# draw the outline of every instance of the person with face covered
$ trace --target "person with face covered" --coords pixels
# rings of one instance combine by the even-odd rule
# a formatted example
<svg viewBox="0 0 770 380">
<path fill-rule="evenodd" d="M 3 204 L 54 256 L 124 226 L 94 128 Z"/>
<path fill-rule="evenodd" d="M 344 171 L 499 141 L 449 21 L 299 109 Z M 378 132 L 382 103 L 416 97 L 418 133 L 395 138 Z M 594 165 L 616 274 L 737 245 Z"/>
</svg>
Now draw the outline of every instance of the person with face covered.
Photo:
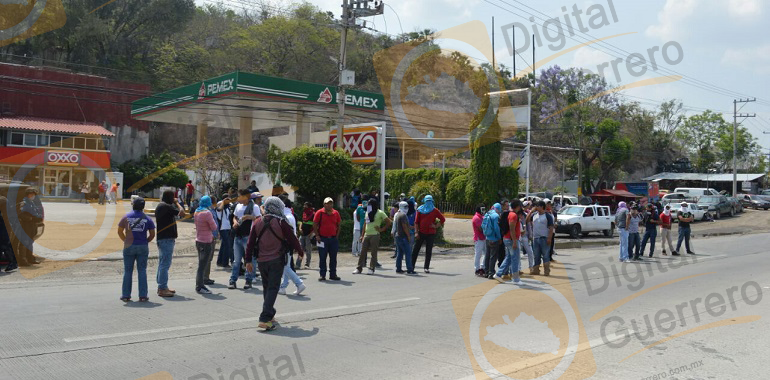
<svg viewBox="0 0 770 380">
<path fill-rule="evenodd" d="M 281 281 L 284 271 L 289 260 L 288 251 L 293 248 L 301 257 L 305 255 L 292 226 L 286 220 L 284 202 L 277 197 L 270 196 L 266 199 L 264 205 L 265 215 L 253 222 L 248 239 L 245 258 L 247 270 L 253 270 L 252 259 L 256 256 L 263 286 L 263 304 L 258 327 L 266 331 L 274 330 L 277 326 L 274 318 L 277 312 L 274 306 L 280 289 Z"/>
<path fill-rule="evenodd" d="M 485 236 L 485 240 L 487 245 L 487 253 L 484 258 L 485 276 L 490 279 L 494 277 L 497 259 L 496 253 L 502 244 L 503 235 L 499 225 L 500 215 L 502 211 L 502 207 L 500 203 L 495 203 L 492 207 L 484 216 L 482 220 L 482 230 Z"/>
<path fill-rule="evenodd" d="M 691 234 L 690 225 L 694 220 L 694 216 L 686 202 L 682 202 L 681 207 L 677 215 L 679 223 L 678 230 L 678 240 L 676 250 L 671 254 L 678 257 L 683 240 L 685 243 L 687 254 L 696 254 L 691 250 L 690 241 Z"/>
<path fill-rule="evenodd" d="M 366 214 L 364 230 L 364 236 L 361 237 L 362 245 L 361 255 L 359 256 L 358 265 L 353 274 L 360 274 L 367 261 L 367 254 L 371 249 L 371 257 L 368 273 L 369 275 L 374 274 L 377 262 L 377 256 L 380 238 L 381 233 L 388 230 L 392 221 L 385 212 L 379 209 L 379 202 L 372 198 L 368 203 L 371 207 L 371 211 Z"/>
<path fill-rule="evenodd" d="M 211 294 L 210 290 L 205 286 L 206 268 L 211 262 L 213 255 L 215 240 L 214 240 L 218 233 L 217 225 L 210 209 L 212 204 L 211 198 L 207 195 L 200 198 L 199 206 L 195 211 L 194 216 L 194 220 L 196 231 L 196 247 L 198 254 L 198 265 L 196 277 L 196 292 L 203 294 Z"/>
<path fill-rule="evenodd" d="M 412 264 L 415 268 L 420 249 L 424 243 L 426 246 L 426 254 L 424 268 L 424 273 L 430 273 L 430 264 L 435 237 L 437 229 L 444 225 L 446 219 L 440 211 L 435 207 L 432 195 L 426 195 L 423 200 L 423 203 L 417 210 L 415 221 L 416 232 L 415 237 L 416 241 L 412 253 Z"/>
<path fill-rule="evenodd" d="M 395 215 L 393 225 L 393 235 L 395 239 L 396 246 L 399 247 L 396 259 L 396 273 L 405 273 L 402 269 L 402 260 L 405 260 L 407 269 L 406 274 L 415 274 L 411 258 L 411 249 L 409 241 L 410 237 L 410 227 L 407 215 L 408 211 L 408 203 L 402 200 L 399 204 L 399 210 Z"/>
</svg>

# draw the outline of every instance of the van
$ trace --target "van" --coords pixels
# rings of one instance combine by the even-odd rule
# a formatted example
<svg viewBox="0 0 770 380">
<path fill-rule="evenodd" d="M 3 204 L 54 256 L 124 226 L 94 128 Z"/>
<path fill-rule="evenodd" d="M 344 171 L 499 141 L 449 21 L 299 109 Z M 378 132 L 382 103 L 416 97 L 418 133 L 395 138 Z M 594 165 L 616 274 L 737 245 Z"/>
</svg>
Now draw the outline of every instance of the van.
<svg viewBox="0 0 770 380">
<path fill-rule="evenodd" d="M 712 188 L 677 188 L 673 191 L 676 193 L 688 193 L 691 197 L 708 196 L 713 195 L 717 196 L 721 195 L 719 192 Z"/>
</svg>

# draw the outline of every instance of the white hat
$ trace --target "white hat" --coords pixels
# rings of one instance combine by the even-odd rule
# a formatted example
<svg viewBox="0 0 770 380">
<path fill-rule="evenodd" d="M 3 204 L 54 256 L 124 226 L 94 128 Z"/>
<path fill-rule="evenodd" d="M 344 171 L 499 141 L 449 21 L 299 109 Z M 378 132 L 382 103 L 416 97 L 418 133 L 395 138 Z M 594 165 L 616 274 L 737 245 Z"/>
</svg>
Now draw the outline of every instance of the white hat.
<svg viewBox="0 0 770 380">
<path fill-rule="evenodd" d="M 329 203 L 333 203 L 334 202 L 332 198 L 331 197 L 327 197 L 325 198 L 323 203 L 325 204 Z"/>
<path fill-rule="evenodd" d="M 545 198 L 543 199 L 543 200 L 546 204 L 551 203 L 553 202 L 549 199 L 547 198 Z"/>
</svg>

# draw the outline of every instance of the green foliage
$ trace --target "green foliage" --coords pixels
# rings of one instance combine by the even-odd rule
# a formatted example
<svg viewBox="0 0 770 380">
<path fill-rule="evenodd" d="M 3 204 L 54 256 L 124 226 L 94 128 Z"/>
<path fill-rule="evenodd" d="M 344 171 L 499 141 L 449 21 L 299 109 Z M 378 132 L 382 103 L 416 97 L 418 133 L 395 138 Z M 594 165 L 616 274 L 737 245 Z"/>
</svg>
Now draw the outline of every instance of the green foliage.
<svg viewBox="0 0 770 380">
<path fill-rule="evenodd" d="M 281 161 L 285 153 L 282 151 L 275 144 L 271 144 L 267 154 L 268 160 L 267 169 L 270 180 L 275 184 L 280 185 L 278 174 L 280 171 L 281 165 Z"/>
<path fill-rule="evenodd" d="M 146 155 L 136 161 L 132 160 L 124 163 L 118 166 L 119 171 L 124 172 L 124 181 L 123 188 L 128 189 L 141 182 L 146 182 L 137 189 L 143 192 L 150 192 L 162 186 L 171 186 L 180 188 L 184 186 L 189 179 L 183 170 L 175 167 L 168 168 L 176 164 L 176 160 L 169 153 L 165 152 L 159 155 Z M 161 174 L 157 175 L 160 170 L 170 168 Z"/>
<path fill-rule="evenodd" d="M 403 169 L 386 170 L 386 191 L 395 196 L 401 193 L 411 195 L 411 189 L 414 184 L 420 181 L 431 181 L 437 184 L 438 188 L 439 194 L 443 195 L 449 182 L 458 175 L 466 174 L 468 169 L 453 168 L 445 169 L 442 174 L 442 169 L 423 169 L 425 168 L 411 169 Z M 379 189 L 380 185 L 380 171 L 370 166 L 360 166 L 356 165 L 354 168 L 354 174 L 355 178 L 352 186 L 366 193 L 373 189 Z"/>
<path fill-rule="evenodd" d="M 469 175 L 467 174 L 456 175 L 447 185 L 446 190 L 446 200 L 453 203 L 461 204 L 465 204 L 470 203 L 467 194 L 466 189 L 469 182 Z"/>
<path fill-rule="evenodd" d="M 476 201 L 491 204 L 499 200 L 500 180 L 500 157 L 502 145 L 500 141 L 500 127 L 495 114 L 486 112 L 490 105 L 490 99 L 487 95 L 483 101 L 481 107 L 471 123 L 470 128 L 472 138 L 471 145 L 471 164 L 467 189 L 469 194 L 473 194 Z"/>
<path fill-rule="evenodd" d="M 432 195 L 436 203 L 442 201 L 444 197 L 440 190 L 438 184 L 434 181 L 427 180 L 423 180 L 415 183 L 410 189 L 408 193 L 410 196 L 414 196 L 418 202 L 422 203 L 423 198 L 427 195 Z"/>
<path fill-rule="evenodd" d="M 286 153 L 282 160 L 281 173 L 283 182 L 292 185 L 303 199 L 311 202 L 315 205 L 319 205 L 325 197 L 335 197 L 339 194 L 350 190 L 353 180 L 353 168 L 350 157 L 342 150 L 332 151 L 328 149 L 306 146 L 302 146 Z"/>
</svg>

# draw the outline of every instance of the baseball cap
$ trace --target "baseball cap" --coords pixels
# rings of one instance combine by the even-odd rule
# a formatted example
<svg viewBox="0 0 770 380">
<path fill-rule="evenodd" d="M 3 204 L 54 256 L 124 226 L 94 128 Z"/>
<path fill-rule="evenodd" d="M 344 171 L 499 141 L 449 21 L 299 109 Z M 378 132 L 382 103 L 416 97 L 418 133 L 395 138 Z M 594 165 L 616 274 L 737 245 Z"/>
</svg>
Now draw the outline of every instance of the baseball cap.
<svg viewBox="0 0 770 380">
<path fill-rule="evenodd" d="M 531 204 L 531 202 L 529 201 L 524 201 L 523 203 L 523 207 L 529 207 Z"/>
<path fill-rule="evenodd" d="M 327 197 L 325 198 L 323 203 L 325 204 L 329 203 L 333 203 L 334 202 L 332 198 L 331 197 Z"/>
<path fill-rule="evenodd" d="M 252 192 L 250 198 L 252 199 L 261 198 L 264 196 L 261 193 L 257 192 Z"/>
</svg>

